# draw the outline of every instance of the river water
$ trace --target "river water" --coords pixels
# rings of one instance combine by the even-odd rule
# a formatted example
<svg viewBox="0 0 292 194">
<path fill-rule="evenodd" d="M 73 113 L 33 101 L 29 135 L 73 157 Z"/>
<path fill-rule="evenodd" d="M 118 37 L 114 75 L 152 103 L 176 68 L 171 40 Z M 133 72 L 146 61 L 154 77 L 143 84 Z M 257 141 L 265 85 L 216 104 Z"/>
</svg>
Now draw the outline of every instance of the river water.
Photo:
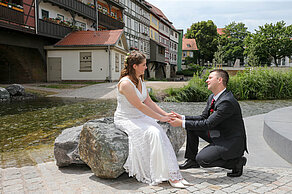
<svg viewBox="0 0 292 194">
<path fill-rule="evenodd" d="M 116 100 L 96 100 L 56 98 L 44 98 L 31 101 L 8 103 L 0 104 L 0 168 L 15 167 L 19 167 L 54 160 L 53 151 L 53 147 L 54 139 L 60 134 L 63 129 L 74 126 L 81 125 L 88 120 L 108 116 L 113 116 L 116 106 Z M 241 101 L 239 102 L 242 109 L 243 117 L 247 117 L 255 115 L 267 113 L 275 109 L 290 106 L 292 106 L 292 99 L 290 100 L 275 100 L 253 101 Z M 199 115 L 206 106 L 206 102 L 185 102 L 181 103 L 169 102 L 160 102 L 159 105 L 168 112 L 172 110 L 178 113 L 186 115 Z"/>
</svg>

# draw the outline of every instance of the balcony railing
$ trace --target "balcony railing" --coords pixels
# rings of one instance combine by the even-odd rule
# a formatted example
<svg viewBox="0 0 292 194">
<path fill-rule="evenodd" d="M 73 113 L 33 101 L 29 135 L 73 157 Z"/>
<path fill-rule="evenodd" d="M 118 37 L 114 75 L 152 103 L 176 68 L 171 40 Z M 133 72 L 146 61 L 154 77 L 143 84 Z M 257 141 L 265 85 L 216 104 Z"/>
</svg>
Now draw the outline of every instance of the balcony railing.
<svg viewBox="0 0 292 194">
<path fill-rule="evenodd" d="M 1 5 L 0 6 L 0 20 L 4 20 L 10 22 L 18 24 L 24 24 L 24 16 L 23 12 L 19 11 L 18 11 L 7 6 L 8 7 Z"/>
<path fill-rule="evenodd" d="M 66 10 L 72 10 L 78 14 L 86 17 L 93 20 L 96 20 L 95 13 L 95 9 L 83 3 L 76 0 L 44 0 L 44 2 L 49 2 L 55 5 L 57 5 L 62 8 Z"/>
<path fill-rule="evenodd" d="M 60 25 L 60 24 L 53 23 L 42 19 L 39 19 L 38 26 L 38 34 L 49 37 L 60 39 L 64 38 L 65 36 L 71 32 L 72 32 L 72 28 Z"/>
<path fill-rule="evenodd" d="M 106 27 L 111 30 L 118 29 L 123 29 L 123 28 L 125 24 L 121 21 L 119 21 L 107 15 L 102 13 L 103 12 L 98 11 L 98 21 L 99 25 L 101 25 Z"/>
</svg>

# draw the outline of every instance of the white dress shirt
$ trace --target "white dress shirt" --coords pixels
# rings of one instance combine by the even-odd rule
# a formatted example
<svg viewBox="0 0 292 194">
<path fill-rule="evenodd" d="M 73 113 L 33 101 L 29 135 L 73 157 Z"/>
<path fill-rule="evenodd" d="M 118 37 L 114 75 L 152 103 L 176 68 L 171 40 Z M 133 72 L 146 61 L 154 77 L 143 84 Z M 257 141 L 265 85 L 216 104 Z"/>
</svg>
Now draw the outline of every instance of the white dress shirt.
<svg viewBox="0 0 292 194">
<path fill-rule="evenodd" d="M 215 101 L 215 103 L 220 96 L 226 89 L 225 87 L 222 91 L 217 94 L 218 95 L 213 96 L 213 98 Z M 182 128 L 185 128 L 185 115 L 181 115 L 182 117 Z"/>
</svg>

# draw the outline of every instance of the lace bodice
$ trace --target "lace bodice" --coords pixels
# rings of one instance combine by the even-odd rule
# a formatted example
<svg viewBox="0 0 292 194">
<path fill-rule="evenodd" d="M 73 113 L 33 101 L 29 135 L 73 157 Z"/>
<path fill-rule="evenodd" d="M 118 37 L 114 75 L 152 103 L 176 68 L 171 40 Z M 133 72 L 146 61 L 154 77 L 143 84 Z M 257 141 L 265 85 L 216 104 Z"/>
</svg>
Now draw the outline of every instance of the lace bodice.
<svg viewBox="0 0 292 194">
<path fill-rule="evenodd" d="M 115 117 L 118 118 L 138 118 L 144 116 L 144 114 L 136 108 L 129 102 L 125 96 L 118 91 L 117 98 L 118 105 L 115 113 Z M 123 81 L 127 80 L 132 84 L 135 89 L 137 95 L 141 102 L 144 102 L 147 97 L 147 91 L 145 83 L 140 79 L 141 84 L 142 82 L 142 92 L 139 91 L 136 87 L 134 83 L 127 77 L 123 77 L 119 82 L 118 84 L 122 82 Z"/>
</svg>

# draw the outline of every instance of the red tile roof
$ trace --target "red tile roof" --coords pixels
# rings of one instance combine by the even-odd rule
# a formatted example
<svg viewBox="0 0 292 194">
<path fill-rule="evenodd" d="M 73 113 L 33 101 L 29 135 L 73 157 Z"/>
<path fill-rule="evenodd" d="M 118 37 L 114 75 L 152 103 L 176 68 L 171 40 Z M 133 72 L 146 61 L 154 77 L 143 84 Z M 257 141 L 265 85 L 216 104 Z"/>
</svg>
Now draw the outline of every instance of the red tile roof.
<svg viewBox="0 0 292 194">
<path fill-rule="evenodd" d="M 76 31 L 71 33 L 61 40 L 54 45 L 56 46 L 100 46 L 115 45 L 121 36 L 123 32 L 122 28 L 121 30 L 115 30 L 95 31 Z"/>
<path fill-rule="evenodd" d="M 217 28 L 217 32 L 219 35 L 223 35 L 224 34 L 223 30 L 225 29 L 223 28 Z"/>
<path fill-rule="evenodd" d="M 189 39 L 183 38 L 182 43 L 182 50 L 198 50 L 196 43 L 196 40 L 194 39 Z"/>
</svg>

